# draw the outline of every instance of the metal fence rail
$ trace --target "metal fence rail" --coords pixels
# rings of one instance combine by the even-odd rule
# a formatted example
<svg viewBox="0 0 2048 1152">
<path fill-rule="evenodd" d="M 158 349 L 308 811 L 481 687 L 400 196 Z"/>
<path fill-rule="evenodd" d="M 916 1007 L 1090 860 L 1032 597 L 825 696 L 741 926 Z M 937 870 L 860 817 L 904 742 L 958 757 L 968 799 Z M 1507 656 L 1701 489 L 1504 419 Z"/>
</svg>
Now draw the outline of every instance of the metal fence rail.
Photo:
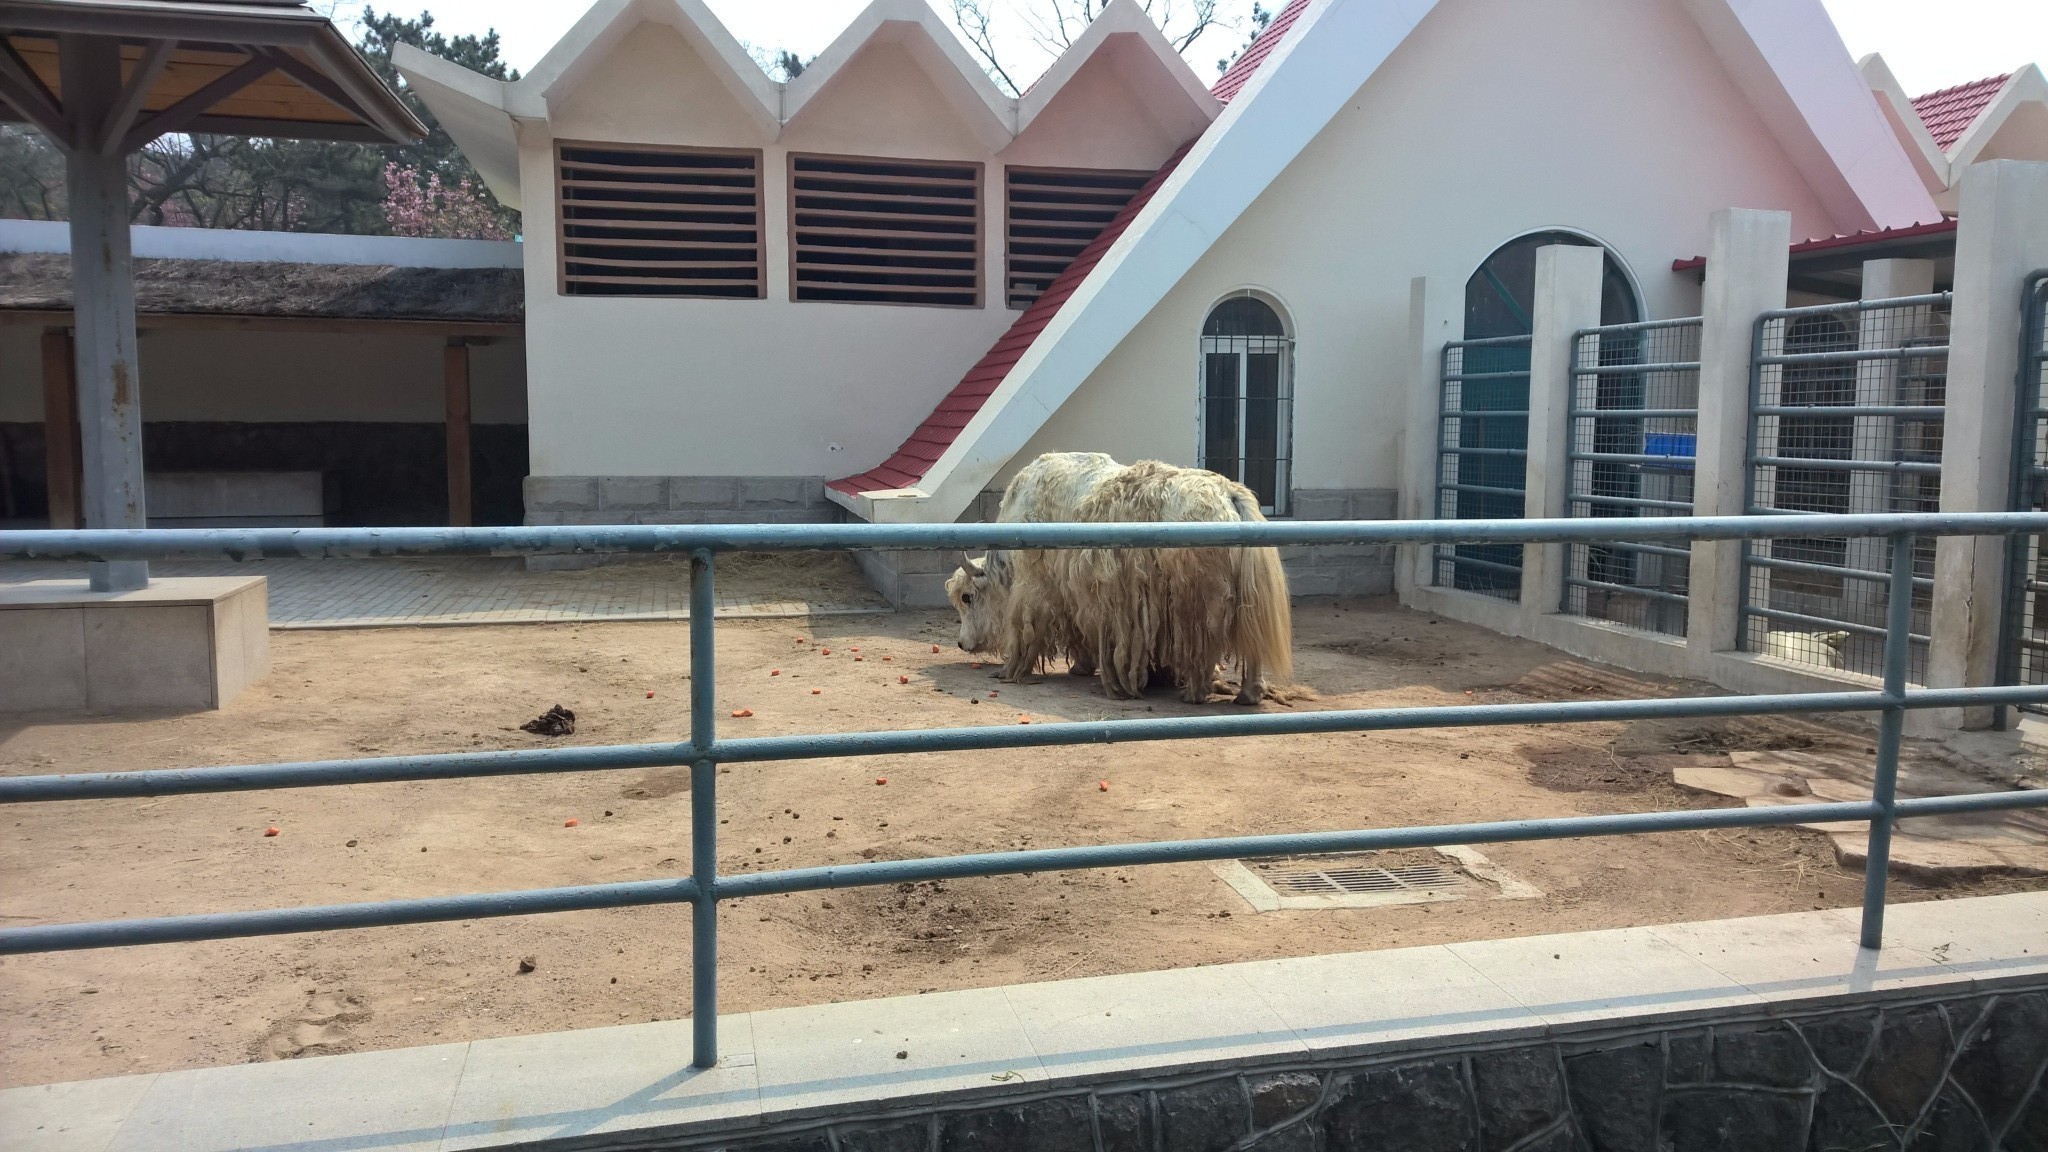
<svg viewBox="0 0 2048 1152">
<path fill-rule="evenodd" d="M 2023 334 L 2016 385 L 2018 400 L 2012 509 L 2032 511 L 2048 510 L 2048 268 L 2029 275 L 2022 292 Z M 2009 683 L 2048 684 L 2048 536 L 2029 535 L 2012 537 L 2001 679 Z"/>
<path fill-rule="evenodd" d="M 1529 395 L 1532 337 L 1523 335 L 1450 342 L 1443 347 L 1439 427 L 1438 516 L 1446 520 L 1511 519 L 1525 515 Z M 1517 601 L 1521 592 L 1522 555 L 1519 547 L 1491 544 L 1446 544 L 1434 550 L 1436 584 Z"/>
<path fill-rule="evenodd" d="M 1760 315 L 1754 328 L 1747 508 L 1752 513 L 1836 514 L 1938 510 L 1951 293 L 1934 294 L 1777 310 Z M 1802 533 L 1750 544 L 1745 550 L 1740 635 L 1744 649 L 1876 675 L 1881 668 L 1891 582 L 1886 551 L 1878 544 Z M 1925 540 L 1910 558 L 1913 643 L 1908 678 L 1924 680 L 1934 558 L 1932 540 Z"/>
<path fill-rule="evenodd" d="M 1910 557 L 1916 536 L 2048 533 L 2048 512 L 1901 516 L 1661 518 L 1570 520 L 1265 523 L 687 526 L 434 529 L 183 530 L 0 533 L 0 558 L 118 560 L 224 555 L 235 558 L 671 552 L 691 556 L 691 728 L 688 740 L 670 743 L 408 756 L 267 765 L 0 778 L 0 804 L 686 765 L 692 770 L 691 869 L 687 876 L 572 887 L 0 929 L 0 954 L 137 945 L 684 902 L 692 906 L 693 1061 L 702 1068 L 716 1063 L 718 904 L 747 896 L 937 879 L 1234 858 L 1850 820 L 1870 822 L 1861 943 L 1880 947 L 1891 828 L 1898 819 L 1957 812 L 2048 806 L 2048 791 L 1993 792 L 1900 801 L 1894 785 L 1906 710 L 2048 702 L 2048 685 L 1909 691 Z M 1515 546 L 1530 543 L 1679 543 L 1694 539 L 1756 539 L 1793 531 L 1824 539 L 1884 537 L 1893 558 L 1882 688 L 1874 691 L 1190 716 L 1093 722 L 720 739 L 715 724 L 714 565 L 720 552 L 812 549 L 1157 547 L 1350 544 Z M 726 875 L 718 869 L 717 765 L 853 756 L 1163 740 L 1679 717 L 1860 712 L 1879 713 L 1875 782 L 1870 800 L 1776 807 L 1694 810 L 1053 848 Z"/>
<path fill-rule="evenodd" d="M 1568 477 L 1566 515 L 1573 517 L 1690 516 L 1696 446 L 1701 321 L 1700 317 L 1595 327 L 1574 334 L 1568 414 Z M 1569 546 L 1562 611 L 1677 636 L 1686 634 L 1690 550 L 1661 543 L 1616 542 Z"/>
</svg>

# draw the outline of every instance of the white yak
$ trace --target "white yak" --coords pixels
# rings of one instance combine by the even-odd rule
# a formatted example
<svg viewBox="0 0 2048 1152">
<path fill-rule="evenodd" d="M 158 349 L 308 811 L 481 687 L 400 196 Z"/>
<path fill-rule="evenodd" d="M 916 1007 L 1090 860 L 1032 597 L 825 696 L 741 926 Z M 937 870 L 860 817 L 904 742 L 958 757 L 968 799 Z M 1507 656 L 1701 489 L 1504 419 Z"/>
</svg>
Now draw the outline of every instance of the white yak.
<svg viewBox="0 0 2048 1152">
<path fill-rule="evenodd" d="M 958 646 L 967 652 L 999 652 L 1006 662 L 1000 678 L 1013 683 L 1035 674 L 1054 658 L 1065 657 L 1076 675 L 1096 674 L 1111 697 L 1141 696 L 1156 669 L 1171 675 L 1185 702 L 1203 703 L 1214 688 L 1214 669 L 1228 659 L 1239 671 L 1238 704 L 1256 704 L 1270 684 L 1291 680 L 1291 610 L 1284 574 L 1275 548 L 994 550 L 981 562 L 967 557 L 946 586 L 962 622 Z M 1020 470 L 1006 489 L 996 521 L 1008 523 L 1109 522 L 1263 522 L 1256 495 L 1214 472 L 1147 461 L 1125 466 L 1098 452 L 1043 455 Z"/>
</svg>

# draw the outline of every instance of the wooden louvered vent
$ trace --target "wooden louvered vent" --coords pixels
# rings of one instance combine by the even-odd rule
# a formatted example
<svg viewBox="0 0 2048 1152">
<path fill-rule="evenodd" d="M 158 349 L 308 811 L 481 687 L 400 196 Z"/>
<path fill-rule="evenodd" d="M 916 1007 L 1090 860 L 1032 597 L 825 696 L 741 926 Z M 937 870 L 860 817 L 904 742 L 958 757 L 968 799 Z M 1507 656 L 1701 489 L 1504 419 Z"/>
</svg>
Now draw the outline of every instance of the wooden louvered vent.
<svg viewBox="0 0 2048 1152">
<path fill-rule="evenodd" d="M 561 293 L 577 295 L 758 298 L 764 295 L 760 153 L 559 144 L 558 149 L 558 203 Z"/>
<path fill-rule="evenodd" d="M 1007 229 L 1005 294 L 1009 308 L 1026 309 L 1125 206 L 1153 175 L 1148 172 L 1010 167 L 1007 171 Z"/>
<path fill-rule="evenodd" d="M 792 296 L 793 300 L 979 307 L 981 303 L 981 164 L 791 155 Z"/>
</svg>

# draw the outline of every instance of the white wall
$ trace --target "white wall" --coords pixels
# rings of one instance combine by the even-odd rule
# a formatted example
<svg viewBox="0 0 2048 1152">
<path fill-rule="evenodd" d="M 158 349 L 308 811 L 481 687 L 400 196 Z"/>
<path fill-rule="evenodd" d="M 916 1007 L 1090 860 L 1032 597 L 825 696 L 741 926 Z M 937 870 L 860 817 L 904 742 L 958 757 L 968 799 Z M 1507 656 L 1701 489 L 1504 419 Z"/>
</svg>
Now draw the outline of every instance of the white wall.
<svg viewBox="0 0 2048 1152">
<path fill-rule="evenodd" d="M 141 342 L 142 409 L 145 421 L 441 423 L 445 417 L 442 337 L 431 336 L 175 330 L 143 332 Z M 508 339 L 471 348 L 472 419 L 480 424 L 525 422 L 524 349 L 520 340 Z M 0 326 L 0 422 L 42 422 L 39 330 L 34 326 Z"/>
<path fill-rule="evenodd" d="M 678 32 L 664 25 L 642 24 L 571 91 L 550 95 L 549 121 L 522 125 L 521 159 L 525 204 L 529 394 L 532 407 L 531 468 L 533 475 L 774 475 L 835 477 L 863 471 L 885 460 L 1018 316 L 1003 304 L 1002 164 L 904 44 L 882 35 L 867 43 L 770 142 Z M 558 296 L 552 160 L 554 140 L 763 148 L 767 298 L 743 301 Z M 983 163 L 983 308 L 794 303 L 789 298 L 787 156 L 791 151 Z M 1116 72 L 1090 62 L 1027 134 L 1009 147 L 1020 164 L 1152 169 L 1182 142 L 1155 114 L 1137 106 Z"/>
<path fill-rule="evenodd" d="M 1194 463 L 1197 336 L 1208 307 L 1235 288 L 1261 288 L 1284 303 L 1296 333 L 1295 487 L 1304 488 L 1396 487 L 1404 415 L 1409 281 L 1420 274 L 1462 283 L 1494 248 L 1517 234 L 1558 226 L 1588 232 L 1611 245 L 1641 283 L 1650 317 L 1692 314 L 1699 307 L 1697 276 L 1669 272 L 1671 260 L 1704 252 L 1708 213 L 1725 206 L 1788 209 L 1796 236 L 1833 234 L 1837 226 L 1722 68 L 1678 0 L 1455 0 L 1440 4 L 1336 118 L 1064 405 L 994 483 L 1041 452 L 1079 449 Z"/>
</svg>

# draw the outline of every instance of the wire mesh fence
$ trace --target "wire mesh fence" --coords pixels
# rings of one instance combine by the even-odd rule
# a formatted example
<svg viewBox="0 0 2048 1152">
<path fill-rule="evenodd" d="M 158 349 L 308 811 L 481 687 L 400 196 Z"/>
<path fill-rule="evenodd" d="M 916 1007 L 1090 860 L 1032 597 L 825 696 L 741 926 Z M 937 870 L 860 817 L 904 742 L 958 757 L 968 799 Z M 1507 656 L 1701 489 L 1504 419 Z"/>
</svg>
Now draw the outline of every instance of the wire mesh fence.
<svg viewBox="0 0 2048 1152">
<path fill-rule="evenodd" d="M 2022 291 L 2025 325 L 2017 385 L 2018 399 L 2012 509 L 2023 511 L 2048 510 L 2048 268 L 2030 275 Z M 2011 537 L 2012 561 L 2008 582 L 2003 683 L 2048 684 L 2048 539 L 2036 534 Z M 2022 705 L 2029 711 L 2042 711 L 2039 705 Z"/>
<path fill-rule="evenodd" d="M 1525 514 L 1531 336 L 1522 335 L 1446 343 L 1442 355 L 1437 516 L 1443 519 L 1513 519 Z M 1435 584 L 1512 600 L 1520 600 L 1523 552 L 1518 544 L 1441 544 L 1434 550 Z"/>
<path fill-rule="evenodd" d="M 1692 513 L 1696 448 L 1701 320 L 1697 317 L 1585 329 L 1574 335 L 1568 415 L 1568 484 L 1565 514 L 1572 517 L 1684 516 Z M 1665 543 L 1604 542 L 1568 546 L 1563 611 L 1675 636 L 1685 636 L 1690 550 Z"/>
<path fill-rule="evenodd" d="M 1938 511 L 1951 294 L 1938 293 L 1772 311 L 1758 317 L 1753 347 L 1748 512 L 1830 514 Z M 1744 650 L 1871 675 L 1879 673 L 1890 576 L 1887 547 L 1877 539 L 1782 537 L 1752 541 L 1745 546 L 1741 637 Z M 1931 539 L 1913 549 L 1910 679 L 1924 681 L 1935 554 Z"/>
</svg>

